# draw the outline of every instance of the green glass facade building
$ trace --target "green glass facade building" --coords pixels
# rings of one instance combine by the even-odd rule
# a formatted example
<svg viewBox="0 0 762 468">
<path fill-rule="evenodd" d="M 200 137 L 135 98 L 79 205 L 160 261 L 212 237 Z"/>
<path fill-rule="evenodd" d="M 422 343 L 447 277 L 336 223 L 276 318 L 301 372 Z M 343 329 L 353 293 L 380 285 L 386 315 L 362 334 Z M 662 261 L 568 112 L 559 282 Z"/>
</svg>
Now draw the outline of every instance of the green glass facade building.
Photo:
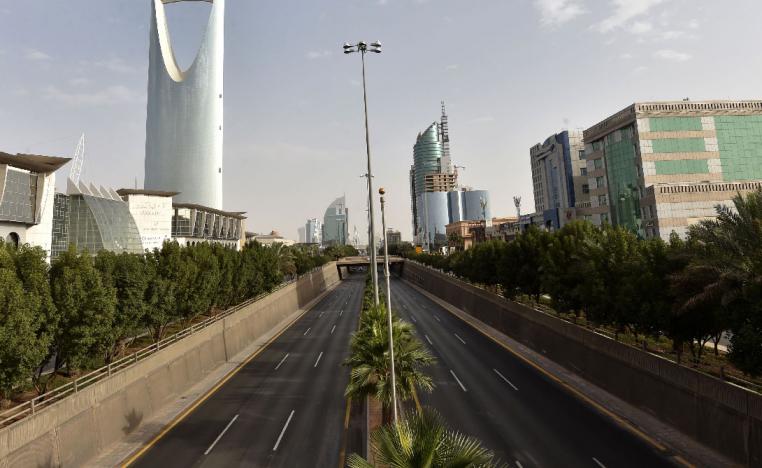
<svg viewBox="0 0 762 468">
<path fill-rule="evenodd" d="M 677 102 L 636 103 L 583 132 L 594 223 L 599 224 L 607 222 L 624 226 L 644 237 L 668 237 L 673 231 L 683 235 L 691 224 L 714 216 L 716 204 L 729 204 L 734 194 L 756 189 L 762 182 L 762 101 L 710 101 L 702 102 L 681 101 Z"/>
</svg>

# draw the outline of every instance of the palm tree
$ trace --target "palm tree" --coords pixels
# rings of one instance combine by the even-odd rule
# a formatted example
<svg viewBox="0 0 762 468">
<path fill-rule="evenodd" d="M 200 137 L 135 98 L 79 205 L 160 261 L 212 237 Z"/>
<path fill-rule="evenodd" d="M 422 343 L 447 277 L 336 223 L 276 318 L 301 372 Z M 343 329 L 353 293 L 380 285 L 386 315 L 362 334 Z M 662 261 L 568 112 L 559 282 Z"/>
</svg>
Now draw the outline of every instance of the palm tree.
<svg viewBox="0 0 762 468">
<path fill-rule="evenodd" d="M 391 424 L 378 429 L 371 435 L 371 449 L 378 465 L 393 468 L 488 468 L 500 466 L 494 460 L 494 454 L 483 446 L 479 440 L 449 429 L 439 414 L 431 408 L 425 408 L 421 413 L 409 412 L 397 425 Z M 348 458 L 348 468 L 372 468 L 373 465 L 355 453 Z"/>
<path fill-rule="evenodd" d="M 343 364 L 352 368 L 345 395 L 352 398 L 375 397 L 380 401 L 383 407 L 384 421 L 389 421 L 392 411 L 392 395 L 386 311 L 384 303 L 377 306 L 371 306 L 361 314 L 359 330 L 353 334 L 350 344 L 350 355 Z M 399 401 L 406 401 L 412 398 L 416 388 L 429 392 L 434 387 L 430 377 L 422 372 L 422 368 L 433 363 L 435 359 L 413 334 L 411 325 L 394 316 L 392 326 L 395 360 L 395 371 L 397 383 L 397 397 Z"/>
<path fill-rule="evenodd" d="M 762 189 L 744 196 L 738 195 L 733 199 L 735 209 L 725 206 L 717 206 L 717 219 L 702 221 L 689 229 L 689 244 L 695 253 L 686 269 L 673 279 L 676 284 L 687 282 L 691 277 L 702 281 L 696 292 L 679 303 L 678 315 L 698 309 L 712 308 L 732 311 L 733 316 L 727 317 L 728 323 L 734 330 L 730 358 L 741 370 L 755 374 L 762 373 L 762 342 L 760 336 L 762 329 L 762 233 Z"/>
</svg>

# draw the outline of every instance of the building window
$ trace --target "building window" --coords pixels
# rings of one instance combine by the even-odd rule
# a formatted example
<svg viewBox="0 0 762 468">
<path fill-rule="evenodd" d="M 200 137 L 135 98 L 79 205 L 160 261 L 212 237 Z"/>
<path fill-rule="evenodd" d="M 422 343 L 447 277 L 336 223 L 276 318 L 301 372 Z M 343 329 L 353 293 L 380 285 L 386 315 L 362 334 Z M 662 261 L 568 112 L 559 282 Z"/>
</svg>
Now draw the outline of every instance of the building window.
<svg viewBox="0 0 762 468">
<path fill-rule="evenodd" d="M 594 167 L 595 169 L 599 169 L 603 168 L 603 160 L 601 159 L 596 159 L 593 161 Z"/>
<path fill-rule="evenodd" d="M 607 200 L 607 196 L 605 195 L 599 195 L 598 198 L 599 206 L 606 206 L 608 205 Z"/>
<path fill-rule="evenodd" d="M 604 178 L 603 176 L 599 176 L 595 178 L 596 182 L 596 187 L 599 188 L 603 188 L 605 185 Z"/>
<path fill-rule="evenodd" d="M 583 176 L 587 176 L 587 168 L 584 167 L 580 169 L 580 175 Z"/>
<path fill-rule="evenodd" d="M 585 158 L 585 150 L 583 149 L 584 150 L 579 150 L 579 151 L 578 155 L 580 160 L 584 160 Z"/>
<path fill-rule="evenodd" d="M 608 213 L 602 213 L 601 216 L 601 222 L 604 223 L 608 223 L 609 221 L 609 217 Z"/>
<path fill-rule="evenodd" d="M 583 184 L 582 187 L 582 193 L 585 194 L 589 194 L 589 185 L 587 184 Z"/>
</svg>

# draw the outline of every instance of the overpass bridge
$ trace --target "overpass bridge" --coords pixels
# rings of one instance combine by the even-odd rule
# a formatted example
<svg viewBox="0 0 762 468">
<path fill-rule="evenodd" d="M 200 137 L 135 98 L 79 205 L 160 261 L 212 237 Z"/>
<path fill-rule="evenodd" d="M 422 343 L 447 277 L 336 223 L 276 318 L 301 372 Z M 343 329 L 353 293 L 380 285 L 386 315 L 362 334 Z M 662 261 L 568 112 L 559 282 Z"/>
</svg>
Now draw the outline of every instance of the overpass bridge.
<svg viewBox="0 0 762 468">
<path fill-rule="evenodd" d="M 348 273 L 350 268 L 366 267 L 370 266 L 370 260 L 368 256 L 354 256 L 352 257 L 345 257 L 338 260 L 336 264 L 338 269 L 340 278 L 343 279 Z M 398 274 L 401 274 L 404 263 L 404 258 L 399 256 L 389 256 L 390 270 Z M 377 256 L 377 267 L 383 267 L 384 261 L 384 256 Z"/>
</svg>

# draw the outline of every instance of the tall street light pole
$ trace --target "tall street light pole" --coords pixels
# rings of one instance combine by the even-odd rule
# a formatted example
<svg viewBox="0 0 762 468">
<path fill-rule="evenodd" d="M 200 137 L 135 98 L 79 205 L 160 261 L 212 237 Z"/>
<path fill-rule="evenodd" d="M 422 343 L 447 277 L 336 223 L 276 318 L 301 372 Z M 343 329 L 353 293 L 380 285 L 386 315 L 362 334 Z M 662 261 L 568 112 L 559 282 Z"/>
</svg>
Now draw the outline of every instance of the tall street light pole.
<svg viewBox="0 0 762 468">
<path fill-rule="evenodd" d="M 369 212 L 369 242 L 368 246 L 373 284 L 375 305 L 379 305 L 379 298 L 378 277 L 376 257 L 374 226 L 374 216 L 372 190 L 372 183 L 371 156 L 369 140 L 369 133 L 367 103 L 365 64 L 365 55 L 368 51 L 376 53 L 381 53 L 381 45 L 378 41 L 371 43 L 369 49 L 367 43 L 361 41 L 356 44 L 345 43 L 343 47 L 345 55 L 360 51 L 361 56 L 362 66 L 364 109 L 367 161 L 368 194 Z"/>
<path fill-rule="evenodd" d="M 389 350 L 391 365 L 392 393 L 393 405 L 393 415 L 395 426 L 398 422 L 397 405 L 396 378 L 394 360 L 394 348 L 392 326 L 392 313 L 390 287 L 390 275 L 388 249 L 388 239 L 385 221 L 385 202 L 384 197 L 385 191 L 383 187 L 379 189 L 382 219 L 382 227 L 384 247 L 384 271 L 386 287 L 386 301 L 388 324 L 389 346 Z"/>
</svg>

